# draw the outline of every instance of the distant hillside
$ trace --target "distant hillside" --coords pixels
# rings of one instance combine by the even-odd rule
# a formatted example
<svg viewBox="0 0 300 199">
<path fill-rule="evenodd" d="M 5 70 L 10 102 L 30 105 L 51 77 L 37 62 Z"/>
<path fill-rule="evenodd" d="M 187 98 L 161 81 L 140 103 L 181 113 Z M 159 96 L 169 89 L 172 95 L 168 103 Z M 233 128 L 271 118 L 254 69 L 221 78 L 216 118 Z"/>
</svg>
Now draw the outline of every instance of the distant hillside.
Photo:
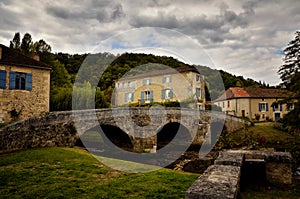
<svg viewBox="0 0 300 199">
<path fill-rule="evenodd" d="M 205 66 L 195 65 L 188 65 L 172 57 L 164 56 L 160 56 L 149 54 L 145 54 L 125 53 L 119 56 L 108 53 L 88 54 L 79 55 L 79 54 L 72 55 L 65 53 L 47 53 L 41 56 L 41 61 L 53 66 L 51 74 L 51 106 L 51 110 L 68 110 L 71 108 L 72 84 L 74 82 L 80 67 L 84 64 L 85 68 L 81 75 L 86 76 L 85 74 L 93 74 L 88 76 L 88 80 L 93 87 L 99 87 L 107 103 L 110 102 L 111 97 L 114 87 L 114 81 L 120 78 L 134 67 L 143 65 L 153 63 L 163 64 L 174 68 L 184 65 L 197 68 L 201 73 L 205 75 L 206 85 L 207 86 L 206 91 L 207 100 L 214 99 L 221 95 L 224 90 L 230 87 L 240 86 L 245 87 L 269 87 L 263 83 L 254 81 L 254 80 L 240 76 L 236 76 L 222 70 L 216 70 Z M 62 105 L 63 108 L 57 108 L 56 104 L 61 101 L 66 102 L 66 105 Z M 102 68 L 98 65 L 107 66 L 105 72 L 100 76 Z M 83 78 L 78 81 L 84 84 L 85 79 Z M 222 80 L 216 80 L 220 78 L 220 73 Z M 147 71 L 149 68 L 145 68 Z"/>
</svg>

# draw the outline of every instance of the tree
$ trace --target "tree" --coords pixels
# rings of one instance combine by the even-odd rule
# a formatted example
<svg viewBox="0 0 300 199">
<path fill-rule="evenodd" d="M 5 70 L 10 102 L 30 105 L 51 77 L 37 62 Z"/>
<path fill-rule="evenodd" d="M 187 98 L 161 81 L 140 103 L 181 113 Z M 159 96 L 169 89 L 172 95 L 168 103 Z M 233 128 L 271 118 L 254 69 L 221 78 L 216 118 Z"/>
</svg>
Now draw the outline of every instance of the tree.
<svg viewBox="0 0 300 199">
<path fill-rule="evenodd" d="M 300 31 L 296 31 L 296 35 L 295 39 L 290 42 L 289 42 L 288 46 L 284 49 L 283 54 L 284 52 L 284 57 L 283 59 L 284 63 L 280 68 L 278 72 L 285 86 L 289 89 L 291 89 L 291 88 L 295 82 L 292 81 L 293 77 L 299 75 L 300 69 Z"/>
<path fill-rule="evenodd" d="M 38 40 L 40 41 L 34 43 L 32 48 L 33 52 L 38 54 L 45 53 L 50 53 L 51 51 L 51 46 L 45 42 L 45 41 L 41 39 L 42 40 Z"/>
<path fill-rule="evenodd" d="M 10 48 L 18 50 L 20 50 L 21 46 L 20 45 L 20 33 L 19 32 L 15 33 L 15 34 L 12 41 L 10 41 Z"/>
<path fill-rule="evenodd" d="M 32 51 L 32 46 L 33 44 L 31 35 L 28 33 L 26 33 L 23 38 L 22 40 L 21 47 L 21 52 L 25 55 L 30 55 Z"/>
<path fill-rule="evenodd" d="M 300 128 L 300 31 L 296 31 L 296 35 L 294 40 L 292 40 L 284 50 L 284 59 L 283 57 L 284 64 L 280 67 L 278 72 L 285 86 L 288 90 L 293 92 L 293 95 L 284 100 L 284 103 L 289 103 L 292 99 L 294 102 L 294 109 L 284 116 L 283 121 L 284 126 L 288 128 L 290 132 Z"/>
</svg>

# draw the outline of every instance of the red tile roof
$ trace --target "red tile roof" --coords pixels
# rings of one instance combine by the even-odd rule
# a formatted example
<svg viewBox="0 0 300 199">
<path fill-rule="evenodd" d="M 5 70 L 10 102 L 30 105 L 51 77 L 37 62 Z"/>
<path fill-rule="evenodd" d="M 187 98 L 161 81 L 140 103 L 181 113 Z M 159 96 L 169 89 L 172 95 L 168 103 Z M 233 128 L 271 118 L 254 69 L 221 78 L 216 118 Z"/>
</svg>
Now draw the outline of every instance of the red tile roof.
<svg viewBox="0 0 300 199">
<path fill-rule="evenodd" d="M 241 98 L 285 98 L 291 95 L 292 94 L 288 91 L 283 89 L 279 89 L 259 88 L 244 88 L 236 87 L 232 87 L 228 89 L 217 99 L 214 101 L 220 101 L 228 99 Z"/>
<path fill-rule="evenodd" d="M 6 65 L 17 66 L 28 67 L 44 69 L 50 70 L 51 68 L 52 67 L 42 62 L 36 60 L 32 58 L 26 56 L 22 54 L 16 50 L 9 48 L 1 44 L 0 45 L 1 50 L 2 48 L 2 53 L 0 61 L 1 66 L 2 65 Z"/>
</svg>

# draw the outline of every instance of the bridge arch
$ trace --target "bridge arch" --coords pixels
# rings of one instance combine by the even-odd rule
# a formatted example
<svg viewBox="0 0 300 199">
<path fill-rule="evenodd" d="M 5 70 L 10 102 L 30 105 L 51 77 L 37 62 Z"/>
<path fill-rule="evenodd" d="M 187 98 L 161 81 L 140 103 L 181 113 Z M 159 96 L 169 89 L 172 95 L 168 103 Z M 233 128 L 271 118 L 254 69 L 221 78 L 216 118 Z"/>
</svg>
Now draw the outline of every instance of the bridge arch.
<svg viewBox="0 0 300 199">
<path fill-rule="evenodd" d="M 157 132 L 157 149 L 161 149 L 170 144 L 175 147 L 178 146 L 188 146 L 192 143 L 192 139 L 193 139 L 191 134 L 187 127 L 179 122 L 175 121 L 177 122 L 170 122 L 159 128 L 159 130 Z"/>
<path fill-rule="evenodd" d="M 118 127 L 114 125 L 108 124 L 101 124 L 103 125 L 98 125 L 87 130 L 82 134 L 80 135 L 79 139 L 76 144 L 79 146 L 82 146 L 88 149 L 93 152 L 93 151 L 97 152 L 102 151 L 105 149 L 107 150 L 109 147 L 114 146 L 119 148 L 120 149 L 132 152 L 134 148 L 133 141 L 132 143 L 133 138 Z"/>
</svg>

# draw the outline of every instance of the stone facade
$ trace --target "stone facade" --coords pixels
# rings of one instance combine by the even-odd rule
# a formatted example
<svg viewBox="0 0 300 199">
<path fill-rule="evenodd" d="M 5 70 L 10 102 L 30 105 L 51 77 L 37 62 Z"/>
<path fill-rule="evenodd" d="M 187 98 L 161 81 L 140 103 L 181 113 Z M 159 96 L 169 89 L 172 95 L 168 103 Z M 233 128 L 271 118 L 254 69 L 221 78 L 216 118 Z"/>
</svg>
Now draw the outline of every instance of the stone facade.
<svg viewBox="0 0 300 199">
<path fill-rule="evenodd" d="M 2 71 L 2 81 L 1 79 L 2 86 L 0 89 L 0 122 L 9 122 L 13 120 L 20 120 L 34 116 L 37 116 L 43 113 L 49 112 L 50 80 L 50 67 L 38 61 L 34 60 L 6 47 L 2 45 L 0 46 L 2 54 L 0 61 L 0 71 Z"/>
<path fill-rule="evenodd" d="M 250 88 L 229 88 L 224 94 L 214 101 L 214 104 L 222 108 L 222 112 L 224 112 L 227 114 L 236 116 L 241 117 L 247 117 L 251 119 L 255 119 L 259 121 L 264 121 L 271 120 L 275 121 L 283 117 L 292 107 L 286 105 L 288 104 L 282 104 L 272 105 L 275 103 L 289 96 L 290 92 L 280 89 L 272 89 Z"/>
<path fill-rule="evenodd" d="M 136 75 L 123 77 L 117 81 L 116 80 L 116 85 L 113 98 L 114 98 L 113 103 L 115 106 L 119 106 L 127 104 L 138 103 L 142 104 L 146 103 L 157 102 L 163 103 L 164 102 L 176 101 L 181 102 L 185 100 L 191 99 L 198 100 L 198 106 L 200 109 L 204 109 L 205 97 L 205 89 L 204 76 L 199 73 L 196 69 L 189 68 L 184 66 L 185 67 L 173 68 L 175 69 L 170 68 L 162 70 L 157 70 L 143 74 Z"/>
</svg>

